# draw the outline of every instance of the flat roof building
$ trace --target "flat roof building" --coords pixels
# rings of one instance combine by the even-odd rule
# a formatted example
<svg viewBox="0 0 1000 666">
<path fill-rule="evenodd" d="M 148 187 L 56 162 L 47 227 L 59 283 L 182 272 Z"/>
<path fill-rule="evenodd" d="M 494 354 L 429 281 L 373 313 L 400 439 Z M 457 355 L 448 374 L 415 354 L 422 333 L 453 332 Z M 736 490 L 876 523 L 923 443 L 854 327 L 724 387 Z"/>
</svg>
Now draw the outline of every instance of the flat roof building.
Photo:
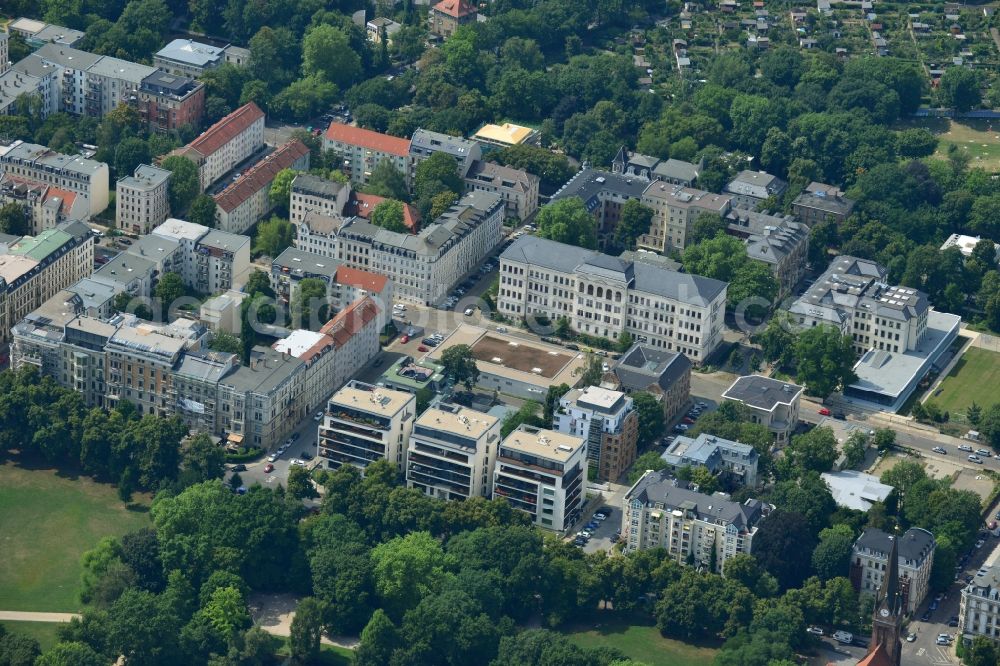
<svg viewBox="0 0 1000 666">
<path fill-rule="evenodd" d="M 553 429 L 579 437 L 587 441 L 587 462 L 593 469 L 598 480 L 617 481 L 633 463 L 636 457 L 638 436 L 638 414 L 634 407 L 632 398 L 623 392 L 597 386 L 588 386 L 581 389 L 572 389 L 561 397 L 553 416 Z"/>
<path fill-rule="evenodd" d="M 504 123 L 499 125 L 493 124 L 486 124 L 475 133 L 473 138 L 485 147 L 497 147 L 502 148 L 516 145 L 537 143 L 539 133 L 532 128 L 520 126 L 510 123 Z"/>
<path fill-rule="evenodd" d="M 800 386 L 760 375 L 738 377 L 729 388 L 722 394 L 722 398 L 745 405 L 749 409 L 753 421 L 765 426 L 774 436 L 777 444 L 782 445 L 787 444 L 796 427 L 798 420 L 800 399 L 804 389 Z"/>
<path fill-rule="evenodd" d="M 497 453 L 500 442 L 500 421 L 496 417 L 453 404 L 441 404 L 427 409 L 416 421 L 409 440 L 406 467 L 406 485 L 440 499 L 459 500 L 474 497 L 490 497 Z"/>
<path fill-rule="evenodd" d="M 693 439 L 685 436 L 678 436 L 667 447 L 660 457 L 675 472 L 684 467 L 701 467 L 709 470 L 712 474 L 722 476 L 740 485 L 752 488 L 756 487 L 759 456 L 752 446 L 712 435 L 702 433 Z"/>
<path fill-rule="evenodd" d="M 371 462 L 381 459 L 387 460 L 400 472 L 404 472 L 405 456 L 416 413 L 416 400 L 413 394 L 371 385 L 358 381 L 352 381 L 330 396 L 319 430 L 320 457 L 327 459 L 327 466 L 334 469 L 346 464 L 354 465 L 363 471 Z"/>
</svg>

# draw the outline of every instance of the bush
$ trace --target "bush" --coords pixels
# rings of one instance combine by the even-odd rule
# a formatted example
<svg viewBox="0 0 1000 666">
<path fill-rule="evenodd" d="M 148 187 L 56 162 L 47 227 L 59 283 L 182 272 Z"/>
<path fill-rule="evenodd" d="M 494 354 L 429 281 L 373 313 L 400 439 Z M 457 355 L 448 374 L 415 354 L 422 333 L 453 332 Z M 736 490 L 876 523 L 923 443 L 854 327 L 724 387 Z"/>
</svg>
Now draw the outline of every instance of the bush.
<svg viewBox="0 0 1000 666">
<path fill-rule="evenodd" d="M 226 462 L 233 463 L 247 462 L 252 461 L 260 457 L 264 454 L 264 450 L 259 447 L 255 447 L 243 453 L 226 453 L 225 458 Z"/>
</svg>

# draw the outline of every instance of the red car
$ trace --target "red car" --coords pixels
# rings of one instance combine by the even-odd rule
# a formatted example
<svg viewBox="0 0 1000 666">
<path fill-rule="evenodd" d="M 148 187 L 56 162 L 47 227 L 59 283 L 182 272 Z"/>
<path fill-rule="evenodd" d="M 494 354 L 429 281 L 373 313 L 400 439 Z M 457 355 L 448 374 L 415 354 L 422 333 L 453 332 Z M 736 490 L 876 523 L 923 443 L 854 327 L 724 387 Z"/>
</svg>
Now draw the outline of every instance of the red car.
<svg viewBox="0 0 1000 666">
<path fill-rule="evenodd" d="M 264 470 L 265 473 L 269 473 L 273 471 L 274 469 L 274 465 L 270 463 L 269 463 L 265 465 Z"/>
<path fill-rule="evenodd" d="M 682 420 L 683 423 L 690 425 L 694 423 L 694 420 L 689 417 L 684 417 Z"/>
<path fill-rule="evenodd" d="M 422 345 L 418 347 L 418 351 L 421 352 L 427 352 L 430 350 L 425 346 Z"/>
<path fill-rule="evenodd" d="M 401 344 L 405 344 L 409 342 L 410 338 L 409 336 L 404 334 L 400 339 Z"/>
<path fill-rule="evenodd" d="M 823 407 L 819 409 L 818 413 L 823 416 L 830 416 L 831 412 L 828 408 Z"/>
</svg>

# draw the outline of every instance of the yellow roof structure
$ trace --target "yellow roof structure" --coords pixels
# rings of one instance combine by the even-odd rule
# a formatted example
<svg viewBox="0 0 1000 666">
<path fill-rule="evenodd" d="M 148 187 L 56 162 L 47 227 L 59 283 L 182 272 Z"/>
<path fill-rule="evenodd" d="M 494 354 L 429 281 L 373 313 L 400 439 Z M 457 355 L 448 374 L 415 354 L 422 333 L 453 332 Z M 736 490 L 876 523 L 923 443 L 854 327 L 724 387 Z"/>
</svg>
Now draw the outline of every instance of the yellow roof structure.
<svg viewBox="0 0 1000 666">
<path fill-rule="evenodd" d="M 535 132 L 531 128 L 516 125 L 509 123 L 505 123 L 501 125 L 491 124 L 484 125 L 474 136 L 476 139 L 492 143 L 496 143 L 508 145 L 518 145 L 524 143 Z"/>
</svg>

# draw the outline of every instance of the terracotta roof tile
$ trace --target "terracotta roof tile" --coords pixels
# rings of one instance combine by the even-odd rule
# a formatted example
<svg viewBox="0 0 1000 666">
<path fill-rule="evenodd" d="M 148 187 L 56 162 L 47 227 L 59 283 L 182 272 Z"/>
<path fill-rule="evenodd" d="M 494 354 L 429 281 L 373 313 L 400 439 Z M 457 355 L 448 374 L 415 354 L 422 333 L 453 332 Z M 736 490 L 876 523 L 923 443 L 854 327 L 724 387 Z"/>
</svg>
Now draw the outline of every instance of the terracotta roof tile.
<svg viewBox="0 0 1000 666">
<path fill-rule="evenodd" d="M 309 153 L 309 149 L 300 141 L 295 139 L 282 145 L 273 153 L 269 155 L 246 171 L 240 178 L 214 197 L 218 206 L 228 213 L 232 211 L 262 189 L 270 186 L 278 172 L 293 165 L 297 161 Z"/>
<path fill-rule="evenodd" d="M 477 9 L 470 3 L 465 0 L 443 0 L 434 6 L 434 10 L 438 12 L 443 13 L 454 18 L 460 18 L 468 15 L 477 13 Z"/>
<path fill-rule="evenodd" d="M 218 121 L 198 137 L 188 144 L 187 149 L 192 149 L 203 156 L 211 155 L 259 119 L 264 117 L 264 112 L 253 102 L 249 102 Z"/>
<path fill-rule="evenodd" d="M 409 157 L 410 140 L 392 136 L 361 128 L 355 127 L 341 123 L 332 122 L 326 131 L 326 138 L 332 141 L 336 141 L 402 157 Z"/>
<path fill-rule="evenodd" d="M 333 319 L 328 322 L 320 329 L 320 333 L 328 335 L 333 339 L 338 347 L 342 347 L 349 342 L 352 337 L 378 316 L 378 308 L 374 300 L 370 296 L 356 301 L 336 315 Z"/>
<path fill-rule="evenodd" d="M 385 197 L 357 192 L 353 192 L 344 212 L 345 216 L 356 216 L 368 220 L 372 212 L 376 206 L 386 200 Z M 417 232 L 420 222 L 420 213 L 414 206 L 404 203 L 404 225 L 413 233 Z"/>
<path fill-rule="evenodd" d="M 336 280 L 339 283 L 363 289 L 370 293 L 381 293 L 385 288 L 388 281 L 386 276 L 342 265 L 337 269 Z"/>
</svg>

